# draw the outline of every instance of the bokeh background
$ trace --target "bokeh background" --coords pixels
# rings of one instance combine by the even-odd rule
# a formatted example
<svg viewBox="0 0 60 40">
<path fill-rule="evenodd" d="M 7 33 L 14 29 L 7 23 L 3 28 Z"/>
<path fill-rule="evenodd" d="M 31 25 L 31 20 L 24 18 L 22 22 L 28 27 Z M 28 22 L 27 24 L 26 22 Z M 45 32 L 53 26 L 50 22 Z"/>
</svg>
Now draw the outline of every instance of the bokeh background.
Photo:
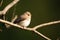
<svg viewBox="0 0 60 40">
<path fill-rule="evenodd" d="M 31 24 L 27 27 L 33 27 L 39 24 L 41 24 L 47 22 L 53 21 L 60 20 L 60 1 L 58 0 L 21 0 L 9 10 L 8 11 L 6 15 L 6 18 L 9 22 L 11 20 L 13 12 L 14 13 L 16 14 L 14 15 L 18 15 L 18 16 L 22 14 L 27 11 L 31 12 L 32 16 Z M 0 29 L 4 30 L 1 32 L 0 33 L 0 40 L 47 40 L 37 34 L 31 31 L 24 30 L 16 27 L 11 26 L 11 28 L 7 29 L 4 24 L 5 23 L 0 23 Z M 38 31 L 45 35 L 53 40 L 57 40 L 55 39 L 60 38 L 60 24 L 59 23 L 57 24 L 52 25 L 48 26 L 47 26 L 37 29 Z M 1 4 L 0 9 L 1 10 L 3 10 L 5 7 L 7 5 L 14 0 L 3 0 L 2 6 Z M 2 0 L 0 0 L 0 4 L 1 2 Z M 14 10 L 15 10 L 15 11 L 14 12 Z M 0 16 L 0 18 L 1 18 L 1 17 Z"/>
</svg>

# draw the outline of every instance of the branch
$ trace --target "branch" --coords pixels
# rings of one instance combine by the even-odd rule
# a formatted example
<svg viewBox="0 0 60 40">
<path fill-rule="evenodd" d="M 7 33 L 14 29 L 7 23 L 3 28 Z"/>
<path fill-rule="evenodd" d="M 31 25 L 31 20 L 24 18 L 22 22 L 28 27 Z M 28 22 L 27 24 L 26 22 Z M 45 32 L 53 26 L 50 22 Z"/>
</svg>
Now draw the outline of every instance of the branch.
<svg viewBox="0 0 60 40">
<path fill-rule="evenodd" d="M 55 21 L 47 23 L 41 24 L 32 28 L 24 28 L 19 25 L 15 24 L 11 22 L 10 22 L 0 19 L 0 22 L 2 22 L 6 24 L 7 24 L 18 27 L 19 28 L 31 31 L 33 31 L 39 35 L 43 37 L 48 40 L 52 40 L 51 39 L 45 36 L 39 32 L 35 30 L 38 29 L 40 27 L 41 27 L 54 24 L 60 23 L 60 19 L 59 21 Z"/>
<path fill-rule="evenodd" d="M 24 28 L 19 25 L 15 24 L 11 22 L 0 19 L 0 22 L 10 25 L 15 26 L 22 29 L 32 30 L 32 28 Z"/>
<path fill-rule="evenodd" d="M 45 23 L 39 25 L 34 27 L 34 29 L 36 29 L 46 26 L 54 24 L 60 23 L 60 20 L 59 20 L 57 21 L 56 21 Z"/>
<path fill-rule="evenodd" d="M 0 10 L 0 15 L 4 14 L 5 15 L 7 11 L 19 1 L 20 0 L 15 0 L 9 4 L 1 11 Z"/>
</svg>

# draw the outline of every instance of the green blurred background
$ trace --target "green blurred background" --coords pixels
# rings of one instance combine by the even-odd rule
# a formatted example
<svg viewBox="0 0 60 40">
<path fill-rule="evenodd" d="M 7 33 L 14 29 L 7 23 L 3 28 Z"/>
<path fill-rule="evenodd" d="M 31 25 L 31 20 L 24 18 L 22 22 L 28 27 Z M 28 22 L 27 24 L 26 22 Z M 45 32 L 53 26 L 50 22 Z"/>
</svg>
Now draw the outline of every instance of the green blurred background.
<svg viewBox="0 0 60 40">
<path fill-rule="evenodd" d="M 15 12 L 15 15 L 20 15 L 27 11 L 30 11 L 32 15 L 31 25 L 30 23 L 29 27 L 33 27 L 39 24 L 41 24 L 47 22 L 53 21 L 60 20 L 60 1 L 58 0 L 21 0 L 9 10 L 6 15 L 6 18 L 9 22 L 11 20 L 13 12 Z M 12 27 L 8 29 L 5 27 L 3 23 L 0 23 L 0 28 L 4 31 L 0 32 L 0 40 L 47 40 L 37 34 L 31 31 L 23 30 L 16 27 Z M 38 31 L 45 35 L 53 40 L 55 40 L 60 37 L 60 24 L 56 24 L 52 25 L 44 27 L 37 29 Z M 3 3 L 1 7 L 0 5 L 0 10 L 3 10 L 5 6 L 11 2 L 13 1 L 11 0 L 3 0 Z M 1 3 L 2 0 L 0 0 Z M 13 10 L 16 9 L 15 11 Z"/>
</svg>

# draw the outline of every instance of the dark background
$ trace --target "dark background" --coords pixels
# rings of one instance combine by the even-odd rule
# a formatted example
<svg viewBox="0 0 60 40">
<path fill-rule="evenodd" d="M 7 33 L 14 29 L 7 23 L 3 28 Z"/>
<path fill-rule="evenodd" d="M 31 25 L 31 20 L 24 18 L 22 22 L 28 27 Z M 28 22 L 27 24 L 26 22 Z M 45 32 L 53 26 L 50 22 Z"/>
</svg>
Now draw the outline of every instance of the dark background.
<svg viewBox="0 0 60 40">
<path fill-rule="evenodd" d="M 29 27 L 33 27 L 39 24 L 41 24 L 47 22 L 53 21 L 60 20 L 60 1 L 58 0 L 21 0 L 9 10 L 6 15 L 6 18 L 9 22 L 11 20 L 13 12 L 15 12 L 15 15 L 20 15 L 27 11 L 30 11 L 32 15 L 32 18 L 31 23 Z M 0 28 L 4 31 L 0 32 L 0 40 L 47 40 L 37 34 L 31 31 L 23 30 L 16 27 L 14 27 L 12 26 L 11 28 L 7 29 L 2 22 L 1 24 L 0 22 Z M 38 31 L 45 35 L 53 40 L 57 40 L 55 39 L 60 38 L 60 24 L 55 24 L 53 25 L 52 25 L 44 27 L 37 29 Z M 0 10 L 3 10 L 5 6 L 11 2 L 13 1 L 11 0 L 3 0 L 3 3 L 1 7 L 0 5 Z M 13 10 L 16 9 L 15 11 Z M 0 1 L 1 3 L 1 0 Z"/>
</svg>

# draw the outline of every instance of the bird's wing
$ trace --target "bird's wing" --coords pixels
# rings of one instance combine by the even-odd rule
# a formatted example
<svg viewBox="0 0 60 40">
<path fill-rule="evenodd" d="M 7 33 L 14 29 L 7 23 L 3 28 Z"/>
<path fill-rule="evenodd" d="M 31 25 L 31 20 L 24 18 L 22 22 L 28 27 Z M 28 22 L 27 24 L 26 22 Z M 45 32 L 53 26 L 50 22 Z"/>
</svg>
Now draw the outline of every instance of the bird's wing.
<svg viewBox="0 0 60 40">
<path fill-rule="evenodd" d="M 22 19 L 21 17 L 18 17 L 14 22 L 14 23 L 18 23 L 26 19 Z"/>
</svg>

